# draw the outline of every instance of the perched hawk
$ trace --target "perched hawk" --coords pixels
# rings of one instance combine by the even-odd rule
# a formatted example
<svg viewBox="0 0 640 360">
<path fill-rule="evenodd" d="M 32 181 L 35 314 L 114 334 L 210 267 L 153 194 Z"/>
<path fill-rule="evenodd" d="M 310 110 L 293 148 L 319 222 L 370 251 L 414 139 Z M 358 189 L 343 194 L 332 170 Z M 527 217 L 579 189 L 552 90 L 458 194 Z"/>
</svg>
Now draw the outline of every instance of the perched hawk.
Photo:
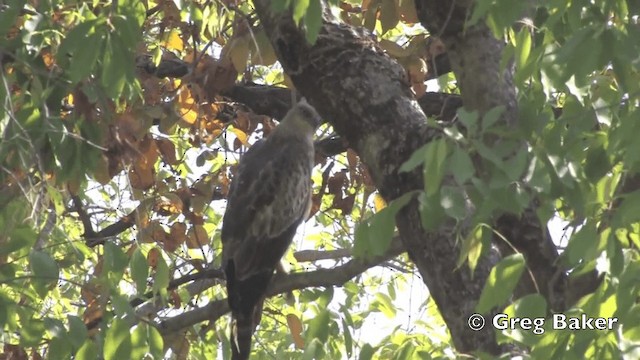
<svg viewBox="0 0 640 360">
<path fill-rule="evenodd" d="M 248 359 L 251 352 L 251 337 L 260 321 L 265 293 L 276 268 L 291 243 L 298 226 L 309 213 L 311 194 L 311 171 L 314 164 L 313 134 L 320 123 L 320 117 L 310 105 L 303 101 L 293 107 L 269 136 L 253 145 L 240 160 L 239 167 L 231 185 L 221 233 L 223 248 L 222 265 L 225 272 L 229 304 L 232 314 L 232 360 Z"/>
</svg>

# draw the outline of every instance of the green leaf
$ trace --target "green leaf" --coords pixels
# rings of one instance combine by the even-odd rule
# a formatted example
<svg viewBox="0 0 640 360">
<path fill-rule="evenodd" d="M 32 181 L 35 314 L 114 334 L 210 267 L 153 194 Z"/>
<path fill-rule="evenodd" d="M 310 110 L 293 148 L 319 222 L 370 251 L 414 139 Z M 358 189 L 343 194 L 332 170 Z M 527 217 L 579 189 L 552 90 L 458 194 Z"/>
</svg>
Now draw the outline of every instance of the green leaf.
<svg viewBox="0 0 640 360">
<path fill-rule="evenodd" d="M 284 11 L 288 8 L 290 3 L 291 3 L 291 0 L 274 0 L 270 2 L 271 4 L 271 10 L 275 13 L 279 13 Z"/>
<path fill-rule="evenodd" d="M 80 360 L 94 360 L 99 358 L 97 348 L 93 341 L 91 339 L 87 339 L 79 350 L 76 354 L 75 359 Z"/>
<path fill-rule="evenodd" d="M 542 326 L 550 321 L 543 321 L 547 316 L 547 306 L 545 298 L 539 294 L 530 294 L 516 300 L 502 312 L 510 318 L 525 318 L 532 319 L 534 322 L 532 329 L 525 330 L 517 326 L 513 329 L 507 329 L 502 331 L 506 337 L 529 346 L 534 346 L 540 341 L 540 337 L 546 330 L 550 330 L 550 326 Z"/>
<path fill-rule="evenodd" d="M 483 289 L 482 293 L 476 308 L 476 312 L 483 314 L 487 314 L 494 307 L 503 305 L 507 302 L 519 280 L 525 267 L 525 261 L 522 254 L 515 254 L 506 257 L 493 267 Z"/>
<path fill-rule="evenodd" d="M 435 230 L 444 220 L 446 216 L 444 209 L 442 209 L 439 196 L 427 196 L 426 193 L 422 193 L 419 198 L 420 204 L 420 208 L 421 222 L 423 227 L 427 230 Z"/>
<path fill-rule="evenodd" d="M 84 343 L 88 336 L 88 331 L 86 326 L 82 320 L 78 317 L 73 315 L 67 315 L 67 317 L 69 328 L 69 340 L 76 349 L 78 349 L 83 346 Z"/>
<path fill-rule="evenodd" d="M 131 277 L 135 283 L 138 294 L 142 294 L 146 289 L 147 285 L 147 281 L 149 274 L 149 266 L 145 256 L 143 255 L 141 250 L 138 247 L 133 253 L 131 257 L 130 264 Z"/>
<path fill-rule="evenodd" d="M 154 293 L 164 293 L 169 285 L 170 280 L 169 269 L 167 264 L 162 256 L 160 256 L 157 263 L 156 268 L 156 273 L 155 273 L 153 286 L 152 288 Z"/>
<path fill-rule="evenodd" d="M 478 111 L 475 110 L 470 112 L 461 107 L 457 111 L 458 118 L 461 122 L 467 129 L 469 135 L 475 134 L 478 130 L 478 121 L 480 117 Z"/>
<path fill-rule="evenodd" d="M 306 335 L 306 342 L 308 343 L 315 339 L 319 339 L 321 343 L 326 343 L 329 335 L 330 314 L 328 310 L 322 310 L 316 317 L 310 321 L 308 329 Z"/>
<path fill-rule="evenodd" d="M 574 266 L 581 262 L 588 262 L 595 259 L 603 248 L 600 244 L 600 240 L 604 233 L 599 235 L 596 229 L 596 225 L 591 221 L 585 224 L 580 230 L 571 237 L 565 251 L 566 257 L 570 266 Z"/>
<path fill-rule="evenodd" d="M 428 147 L 425 155 L 424 174 L 425 191 L 428 197 L 439 192 L 441 183 L 445 173 L 445 161 L 449 151 L 448 144 L 445 140 L 440 138 L 431 142 Z"/>
<path fill-rule="evenodd" d="M 386 294 L 382 293 L 377 293 L 374 300 L 371 304 L 371 308 L 377 310 L 381 312 L 388 318 L 394 318 L 396 315 L 396 309 L 391 300 Z"/>
<path fill-rule="evenodd" d="M 104 246 L 104 263 L 103 272 L 114 286 L 116 286 L 123 276 L 124 270 L 127 267 L 129 260 L 122 248 L 111 242 L 107 241 Z"/>
<path fill-rule="evenodd" d="M 127 322 L 122 319 L 114 319 L 107 330 L 104 342 L 104 349 L 103 353 L 105 360 L 113 360 L 130 359 L 131 357 L 132 346 L 131 341 L 130 328 Z"/>
<path fill-rule="evenodd" d="M 293 19 L 296 25 L 299 25 L 300 20 L 305 16 L 307 12 L 307 8 L 309 7 L 309 0 L 295 0 L 293 6 Z"/>
<path fill-rule="evenodd" d="M 369 221 L 368 242 L 369 256 L 380 256 L 386 251 L 392 239 L 395 228 L 395 213 L 388 207 L 375 214 Z"/>
<path fill-rule="evenodd" d="M 72 347 L 69 341 L 68 336 L 62 336 L 60 337 L 52 337 L 49 343 L 47 350 L 48 354 L 55 354 L 57 358 L 62 359 L 66 359 L 71 358 Z"/>
<path fill-rule="evenodd" d="M 360 355 L 359 353 L 358 360 L 371 360 L 373 356 L 377 349 L 374 349 L 370 344 L 366 343 L 361 347 Z"/>
<path fill-rule="evenodd" d="M 20 10 L 24 8 L 24 1 L 20 0 L 11 0 L 3 3 L 3 8 L 0 12 L 0 38 L 5 39 L 7 34 L 16 23 L 17 18 L 20 14 Z"/>
<path fill-rule="evenodd" d="M 354 257 L 359 258 L 365 258 L 369 251 L 369 225 L 365 220 L 356 226 L 354 236 L 354 247 L 353 249 Z"/>
<path fill-rule="evenodd" d="M 131 333 L 131 359 L 144 359 L 145 354 L 149 352 L 149 347 L 147 341 L 147 329 L 148 325 L 142 321 L 135 327 Z"/>
<path fill-rule="evenodd" d="M 606 150 L 601 146 L 595 147 L 590 147 L 587 151 L 586 163 L 584 168 L 585 174 L 591 183 L 595 183 L 603 177 L 610 171 L 612 166 L 609 160 Z"/>
<path fill-rule="evenodd" d="M 68 32 L 58 49 L 57 55 L 57 63 L 66 64 L 66 61 L 69 56 L 73 57 L 78 51 L 83 51 L 80 49 L 86 45 L 87 35 L 95 33 L 93 28 L 101 22 L 97 20 L 88 20 L 77 25 Z"/>
<path fill-rule="evenodd" d="M 410 341 L 406 341 L 395 353 L 394 360 L 409 360 L 416 359 L 415 352 L 416 352 L 416 348 L 414 344 Z"/>
<path fill-rule="evenodd" d="M 348 325 L 344 319 L 342 319 L 342 324 L 344 335 L 344 341 L 346 353 L 349 358 L 351 357 L 353 350 L 353 341 L 350 329 Z"/>
<path fill-rule="evenodd" d="M 126 68 L 129 64 L 127 63 L 128 57 L 118 37 L 115 33 L 111 33 L 106 37 L 105 51 L 102 60 L 102 69 L 101 82 L 105 89 L 108 96 L 116 99 L 120 97 L 124 88 L 126 80 Z"/>
<path fill-rule="evenodd" d="M 484 114 L 483 118 L 482 119 L 482 130 L 485 131 L 491 128 L 500 118 L 500 117 L 505 110 L 505 106 L 501 105 L 492 108 Z"/>
<path fill-rule="evenodd" d="M 53 279 L 57 282 L 59 275 L 59 271 L 58 266 L 54 259 L 47 253 L 37 250 L 35 250 L 30 253 L 29 257 L 31 270 L 36 277 L 49 280 Z"/>
<path fill-rule="evenodd" d="M 523 27 L 517 35 L 516 40 L 516 47 L 515 58 L 516 68 L 520 69 L 524 67 L 528 59 L 531 52 L 532 40 L 530 31 L 527 27 Z"/>
<path fill-rule="evenodd" d="M 473 274 L 474 272 L 483 250 L 483 246 L 486 244 L 490 244 L 491 231 L 487 231 L 486 225 L 482 224 L 478 224 L 467 236 L 462 243 L 462 248 L 459 255 L 456 266 L 458 268 L 467 260 L 469 264 L 469 268 Z"/>
<path fill-rule="evenodd" d="M 27 225 L 19 225 L 10 232 L 7 240 L 0 247 L 0 255 L 6 255 L 14 252 L 18 250 L 30 248 L 35 242 L 37 238 L 37 235 L 33 229 Z"/>
<path fill-rule="evenodd" d="M 37 293 L 42 297 L 46 296 L 53 284 L 57 283 L 59 275 L 59 269 L 55 260 L 47 253 L 37 250 L 33 250 L 29 256 L 29 262 L 32 273 L 34 277 L 32 284 Z"/>
<path fill-rule="evenodd" d="M 306 29 L 305 35 L 306 39 L 309 44 L 315 44 L 320 31 L 322 27 L 322 8 L 320 0 L 309 0 L 309 5 L 306 13 L 304 17 L 304 22 Z"/>
<path fill-rule="evenodd" d="M 414 151 L 410 158 L 401 165 L 398 171 L 402 173 L 403 172 L 407 172 L 411 171 L 417 167 L 424 164 L 426 156 L 427 151 L 429 144 L 426 144 Z"/>
<path fill-rule="evenodd" d="M 467 214 L 466 203 L 465 198 L 463 194 L 463 189 L 449 186 L 443 186 L 441 190 L 440 199 L 440 204 L 444 210 L 446 214 L 453 218 L 460 220 L 465 218 Z"/>
<path fill-rule="evenodd" d="M 458 147 L 457 146 L 454 150 L 449 162 L 449 167 L 455 179 L 458 184 L 462 185 L 469 179 L 473 176 L 475 172 L 475 168 L 472 161 L 470 157 L 466 151 Z"/>
<path fill-rule="evenodd" d="M 387 250 L 392 240 L 395 229 L 395 218 L 398 212 L 415 196 L 416 192 L 409 192 L 390 202 L 387 207 L 378 212 L 369 219 L 360 223 L 357 227 L 355 233 L 354 256 L 363 258 L 383 255 Z"/>
<path fill-rule="evenodd" d="M 45 332 L 45 327 L 43 321 L 39 319 L 28 319 L 28 321 L 23 321 L 20 328 L 20 345 L 24 347 L 29 347 L 38 345 L 41 342 Z"/>
<path fill-rule="evenodd" d="M 154 357 L 154 358 L 159 359 L 163 358 L 164 350 L 163 352 L 164 346 L 164 341 L 161 334 L 155 326 L 147 326 L 147 335 L 150 352 Z"/>
<path fill-rule="evenodd" d="M 76 47 L 74 54 L 72 56 L 69 67 L 69 77 L 72 83 L 77 83 L 92 73 L 99 57 L 103 53 L 102 48 L 104 43 L 105 35 L 102 31 L 102 28 L 98 28 L 97 31 L 93 31 L 86 35 L 86 39 Z"/>
</svg>

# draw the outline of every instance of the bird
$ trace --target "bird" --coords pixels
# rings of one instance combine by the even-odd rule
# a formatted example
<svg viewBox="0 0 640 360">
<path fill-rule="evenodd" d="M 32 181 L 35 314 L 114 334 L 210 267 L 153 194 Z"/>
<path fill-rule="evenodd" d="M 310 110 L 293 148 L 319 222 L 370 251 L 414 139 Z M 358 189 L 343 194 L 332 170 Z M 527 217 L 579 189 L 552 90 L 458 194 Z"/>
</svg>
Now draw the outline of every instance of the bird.
<svg viewBox="0 0 640 360">
<path fill-rule="evenodd" d="M 312 182 L 311 175 L 314 164 L 313 136 L 322 119 L 314 108 L 303 99 L 293 106 L 274 130 L 266 137 L 255 143 L 240 159 L 236 173 L 231 182 L 221 233 L 222 245 L 222 267 L 225 273 L 228 298 L 232 319 L 231 347 L 233 360 L 246 360 L 250 356 L 252 335 L 260 322 L 263 304 L 268 286 L 283 256 L 291 244 L 297 228 L 308 215 L 311 205 Z"/>
</svg>

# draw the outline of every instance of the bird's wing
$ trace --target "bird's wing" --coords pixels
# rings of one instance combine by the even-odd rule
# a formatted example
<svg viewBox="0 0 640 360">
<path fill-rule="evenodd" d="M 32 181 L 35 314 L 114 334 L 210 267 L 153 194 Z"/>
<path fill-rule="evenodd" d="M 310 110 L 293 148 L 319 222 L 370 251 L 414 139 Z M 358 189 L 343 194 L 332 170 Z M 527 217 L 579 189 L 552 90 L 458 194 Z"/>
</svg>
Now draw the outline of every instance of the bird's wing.
<svg viewBox="0 0 640 360">
<path fill-rule="evenodd" d="M 253 146 L 243 157 L 232 185 L 223 222 L 222 237 L 224 247 L 223 260 L 233 259 L 235 263 L 236 277 L 241 280 L 274 265 L 285 252 L 308 206 L 310 197 L 310 161 L 308 152 L 300 152 L 300 146 L 293 140 L 285 143 L 265 141 Z"/>
</svg>

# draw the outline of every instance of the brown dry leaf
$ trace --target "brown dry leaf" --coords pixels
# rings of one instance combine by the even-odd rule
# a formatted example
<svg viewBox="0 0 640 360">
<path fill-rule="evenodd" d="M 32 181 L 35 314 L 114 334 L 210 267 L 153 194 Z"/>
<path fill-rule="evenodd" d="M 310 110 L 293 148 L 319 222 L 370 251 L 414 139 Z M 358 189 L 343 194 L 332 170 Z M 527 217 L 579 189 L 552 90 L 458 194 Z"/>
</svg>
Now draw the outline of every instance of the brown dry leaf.
<svg viewBox="0 0 640 360">
<path fill-rule="evenodd" d="M 337 196 L 341 196 L 343 187 L 348 184 L 348 180 L 346 174 L 346 169 L 336 173 L 328 179 L 327 186 L 329 193 Z"/>
<path fill-rule="evenodd" d="M 202 216 L 204 213 L 204 211 L 210 202 L 211 196 L 210 194 L 207 198 L 207 196 L 202 196 L 198 195 L 200 196 L 194 196 L 191 200 L 191 209 L 194 214 L 195 215 Z"/>
<path fill-rule="evenodd" d="M 383 34 L 390 30 L 394 28 L 398 25 L 399 21 L 399 15 L 397 11 L 396 4 L 396 0 L 382 0 L 379 16 L 382 28 Z"/>
<path fill-rule="evenodd" d="M 352 210 L 355 202 L 355 194 L 351 194 L 347 196 L 337 201 L 336 202 L 337 197 L 334 198 L 334 208 L 341 210 L 342 215 L 346 215 L 351 213 Z"/>
<path fill-rule="evenodd" d="M 105 185 L 111 181 L 112 177 L 109 170 L 109 161 L 106 155 L 102 154 L 97 161 L 96 167 L 93 174 L 94 179 L 100 183 L 101 185 Z"/>
<path fill-rule="evenodd" d="M 180 309 L 182 305 L 182 301 L 178 293 L 174 290 L 169 293 L 170 299 L 171 297 L 170 303 L 172 303 L 173 304 L 175 309 Z"/>
<path fill-rule="evenodd" d="M 128 249 L 126 252 L 127 257 L 130 259 L 133 254 L 138 248 L 138 247 L 134 242 Z"/>
<path fill-rule="evenodd" d="M 51 52 L 47 50 L 43 50 L 41 54 L 44 63 L 46 67 L 46 68 L 50 70 L 55 64 L 55 58 L 51 53 Z"/>
<path fill-rule="evenodd" d="M 233 126 L 238 129 L 246 133 L 249 132 L 250 124 L 250 115 L 249 113 L 244 111 L 238 110 L 236 113 L 236 118 Z"/>
<path fill-rule="evenodd" d="M 135 163 L 128 175 L 132 188 L 140 190 L 146 190 L 152 187 L 154 183 L 154 173 L 152 168 L 139 168 Z"/>
<path fill-rule="evenodd" d="M 157 147 L 156 142 L 151 136 L 147 134 L 139 143 L 138 148 L 140 155 L 138 161 L 140 162 L 140 166 L 152 168 L 155 164 L 157 160 L 159 155 L 159 151 Z"/>
<path fill-rule="evenodd" d="M 104 314 L 104 310 L 100 304 L 100 303 L 97 299 L 88 303 L 88 304 L 83 314 L 83 321 L 85 324 L 89 324 L 101 318 Z"/>
<path fill-rule="evenodd" d="M 185 243 L 188 239 L 185 233 L 187 228 L 186 224 L 182 222 L 177 222 L 172 225 L 170 231 L 170 236 L 168 240 L 173 244 L 170 245 L 174 246 L 175 244 L 175 249 L 170 251 L 175 251 L 179 245 Z M 166 242 L 165 245 L 166 247 Z"/>
<path fill-rule="evenodd" d="M 250 51 L 249 46 L 249 36 L 244 36 L 233 39 L 229 44 L 228 54 L 235 69 L 238 73 L 242 73 L 246 69 Z"/>
<path fill-rule="evenodd" d="M 293 314 L 286 314 L 287 323 L 289 328 L 295 345 L 297 349 L 304 349 L 304 339 L 302 335 L 303 326 L 301 321 L 299 317 Z"/>
<path fill-rule="evenodd" d="M 141 243 L 153 243 L 154 241 L 152 234 L 152 230 L 150 226 L 147 226 L 138 231 L 137 237 L 137 241 Z"/>
<path fill-rule="evenodd" d="M 5 360 L 28 360 L 28 355 L 24 349 L 21 346 L 12 344 L 4 343 L 2 350 L 2 355 L 1 359 Z"/>
<path fill-rule="evenodd" d="M 171 349 L 175 359 L 180 360 L 187 359 L 190 351 L 190 342 L 186 336 L 186 332 L 179 333 L 175 333 L 164 337 L 165 341 L 164 342 L 165 346 Z"/>
<path fill-rule="evenodd" d="M 178 159 L 177 161 L 175 146 L 171 140 L 167 139 L 156 139 L 156 145 L 159 150 L 163 160 L 170 165 L 178 165 Z"/>
<path fill-rule="evenodd" d="M 90 303 L 96 300 L 100 290 L 96 284 L 94 283 L 88 283 L 81 287 L 81 296 L 82 300 L 86 303 Z M 93 276 L 98 276 L 94 272 Z"/>
<path fill-rule="evenodd" d="M 204 60 L 205 64 L 203 67 L 202 75 L 195 78 L 202 79 L 203 82 L 202 86 L 209 101 L 214 101 L 216 97 L 220 92 L 231 88 L 235 83 L 238 74 L 229 58 L 223 58 L 218 61 L 212 58 L 205 57 Z"/>
<path fill-rule="evenodd" d="M 427 88 L 425 83 L 421 82 L 422 83 L 413 83 L 412 85 L 412 89 L 415 94 L 415 97 L 418 98 L 422 97 L 426 92 Z"/>
<path fill-rule="evenodd" d="M 150 267 L 154 269 L 156 268 L 159 259 L 162 255 L 159 249 L 155 248 L 152 248 L 147 255 L 147 261 Z"/>
<path fill-rule="evenodd" d="M 194 249 L 199 248 L 208 242 L 208 235 L 206 231 L 202 225 L 196 225 L 189 229 L 188 236 L 186 244 L 189 249 Z"/>
<path fill-rule="evenodd" d="M 419 20 L 417 14 L 415 5 L 414 0 L 401 0 L 396 2 L 397 11 L 400 16 L 405 23 L 410 24 L 417 23 Z"/>
<path fill-rule="evenodd" d="M 313 194 L 311 200 L 311 207 L 309 213 L 306 220 L 307 220 L 313 217 L 320 209 L 322 201 L 323 194 L 319 193 L 317 194 Z"/>
<path fill-rule="evenodd" d="M 288 88 L 293 90 L 294 88 L 295 90 L 295 86 L 291 78 L 285 73 L 283 75 L 283 85 Z"/>
<path fill-rule="evenodd" d="M 426 62 L 423 59 L 416 56 L 411 56 L 406 63 L 406 68 L 408 72 L 410 81 L 412 83 L 421 83 L 425 81 L 426 75 L 428 71 Z"/>
<path fill-rule="evenodd" d="M 378 44 L 381 48 L 387 52 L 391 57 L 396 58 L 401 58 L 406 57 L 410 55 L 410 51 L 406 48 L 404 48 L 395 42 L 385 39 L 381 39 Z"/>
<path fill-rule="evenodd" d="M 183 208 L 183 202 L 177 194 L 173 193 L 168 193 L 157 198 L 153 210 L 160 215 L 165 216 L 175 215 L 181 213 Z"/>
</svg>

